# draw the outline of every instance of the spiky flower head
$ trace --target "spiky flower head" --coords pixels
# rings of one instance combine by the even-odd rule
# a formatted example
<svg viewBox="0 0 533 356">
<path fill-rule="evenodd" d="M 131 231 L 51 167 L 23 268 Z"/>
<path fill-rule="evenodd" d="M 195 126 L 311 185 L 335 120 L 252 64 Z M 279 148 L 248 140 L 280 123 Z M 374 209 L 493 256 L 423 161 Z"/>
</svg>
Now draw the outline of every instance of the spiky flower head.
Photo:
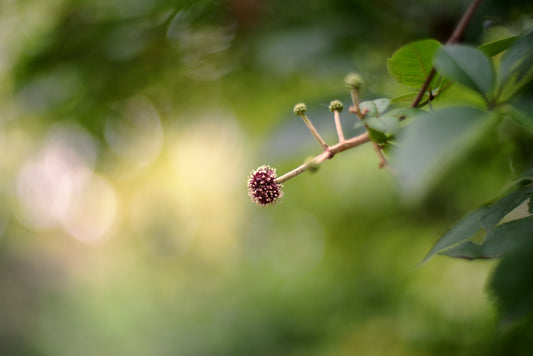
<svg viewBox="0 0 533 356">
<path fill-rule="evenodd" d="M 336 111 L 340 112 L 339 113 L 343 111 L 343 105 L 341 101 L 338 100 L 334 100 L 330 102 L 329 109 L 331 112 Z"/>
<path fill-rule="evenodd" d="M 355 90 L 359 90 L 360 88 L 364 83 L 364 81 L 361 76 L 357 73 L 352 72 L 345 76 L 345 84 L 347 88 Z"/>
<path fill-rule="evenodd" d="M 272 204 L 283 196 L 282 185 L 275 181 L 277 177 L 276 173 L 276 169 L 266 165 L 263 165 L 251 173 L 248 179 L 248 194 L 257 205 L 262 206 Z"/>
<path fill-rule="evenodd" d="M 306 105 L 303 103 L 299 103 L 295 105 L 293 110 L 295 115 L 298 116 L 304 115 L 307 109 Z"/>
</svg>

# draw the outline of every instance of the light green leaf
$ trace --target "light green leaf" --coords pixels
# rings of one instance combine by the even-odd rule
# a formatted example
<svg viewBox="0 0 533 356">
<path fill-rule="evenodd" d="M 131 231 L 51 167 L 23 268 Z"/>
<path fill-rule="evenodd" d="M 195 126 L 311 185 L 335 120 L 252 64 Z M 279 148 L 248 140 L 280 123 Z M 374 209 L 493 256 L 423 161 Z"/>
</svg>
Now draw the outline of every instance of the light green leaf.
<svg viewBox="0 0 533 356">
<path fill-rule="evenodd" d="M 469 214 L 462 219 L 455 225 L 444 235 L 438 240 L 428 253 L 422 262 L 423 263 L 442 250 L 467 240 L 475 234 L 481 229 L 480 222 L 485 213 L 485 208 L 483 207 Z"/>
<path fill-rule="evenodd" d="M 429 39 L 410 43 L 398 49 L 388 61 L 387 66 L 391 76 L 400 83 L 413 88 L 420 88 L 425 81 L 429 74 L 433 65 L 433 56 L 441 45 L 438 41 Z"/>
<path fill-rule="evenodd" d="M 368 101 L 364 101 L 360 103 L 360 109 L 363 110 L 365 109 L 369 111 L 368 112 L 367 116 L 378 116 L 385 112 L 386 110 L 389 106 L 391 102 L 391 100 L 387 98 L 380 98 L 374 100 Z"/>
<path fill-rule="evenodd" d="M 517 36 L 510 37 L 483 44 L 479 48 L 484 54 L 490 57 L 494 56 L 508 49 L 519 37 Z"/>
<path fill-rule="evenodd" d="M 468 87 L 481 94 L 488 99 L 492 94 L 495 79 L 492 65 L 488 58 L 479 50 L 473 47 L 462 45 L 446 45 L 438 50 L 434 59 L 434 65 L 445 77 Z"/>
<path fill-rule="evenodd" d="M 371 117 L 365 120 L 366 125 L 374 130 L 378 131 L 388 136 L 395 134 L 399 128 L 399 121 L 398 117 L 386 114 L 380 117 Z"/>
<path fill-rule="evenodd" d="M 440 175 L 451 161 L 457 156 L 479 135 L 479 131 L 488 120 L 490 114 L 476 109 L 464 107 L 454 107 L 430 112 L 425 112 L 413 118 L 413 122 L 405 127 L 398 135 L 399 142 L 393 156 L 393 164 L 396 168 L 400 181 L 401 188 L 407 197 L 416 200 L 427 190 L 434 179 Z"/>
</svg>

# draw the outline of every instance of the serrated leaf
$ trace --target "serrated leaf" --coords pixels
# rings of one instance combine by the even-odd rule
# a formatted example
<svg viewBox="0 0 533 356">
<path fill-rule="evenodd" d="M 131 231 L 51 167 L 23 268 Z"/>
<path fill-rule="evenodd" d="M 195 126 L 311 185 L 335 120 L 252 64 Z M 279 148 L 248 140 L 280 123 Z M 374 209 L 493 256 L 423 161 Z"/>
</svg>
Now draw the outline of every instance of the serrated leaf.
<svg viewBox="0 0 533 356">
<path fill-rule="evenodd" d="M 500 313 L 501 323 L 505 324 L 516 321 L 521 318 L 533 314 L 533 283 L 531 283 L 531 274 L 528 272 L 533 271 L 533 235 L 530 231 L 529 237 L 522 246 L 513 249 L 505 256 L 497 267 L 492 276 L 489 286 L 489 290 L 496 303 Z"/>
<path fill-rule="evenodd" d="M 434 65 L 445 77 L 468 87 L 481 94 L 486 98 L 490 97 L 492 93 L 495 80 L 492 64 L 486 56 L 479 50 L 473 47 L 464 45 L 447 45 L 440 48 L 435 55 L 434 60 Z"/>
<path fill-rule="evenodd" d="M 410 43 L 398 49 L 388 61 L 387 66 L 390 75 L 401 84 L 419 89 L 425 81 L 429 74 L 433 65 L 433 57 L 436 52 L 441 46 L 439 42 L 435 40 L 428 39 Z"/>
<path fill-rule="evenodd" d="M 500 199 L 488 208 L 487 213 L 481 221 L 481 225 L 485 231 L 490 231 L 495 228 L 500 221 L 508 214 L 527 199 L 533 194 L 533 186 L 527 186 L 519 190 L 511 193 Z"/>
<path fill-rule="evenodd" d="M 519 37 L 517 36 L 514 36 L 494 41 L 483 44 L 479 48 L 483 53 L 490 57 L 494 56 L 508 49 Z"/>
<path fill-rule="evenodd" d="M 380 98 L 378 99 L 368 101 L 364 101 L 360 103 L 360 109 L 363 110 L 365 109 L 369 111 L 368 112 L 367 116 L 378 116 L 385 112 L 386 110 L 389 106 L 391 102 L 391 100 L 387 98 Z"/>
<path fill-rule="evenodd" d="M 425 112 L 414 117 L 413 122 L 400 131 L 398 136 L 399 142 L 393 158 L 393 164 L 397 170 L 401 186 L 406 197 L 416 200 L 427 190 L 434 179 L 447 168 L 448 164 L 466 148 L 478 134 L 478 130 L 488 121 L 490 114 L 476 109 L 463 107 L 453 107 L 437 111 Z"/>
<path fill-rule="evenodd" d="M 458 222 L 439 239 L 430 250 L 422 262 L 423 263 L 440 251 L 467 240 L 477 233 L 481 228 L 480 222 L 485 213 L 485 207 L 483 207 L 467 215 Z"/>
</svg>

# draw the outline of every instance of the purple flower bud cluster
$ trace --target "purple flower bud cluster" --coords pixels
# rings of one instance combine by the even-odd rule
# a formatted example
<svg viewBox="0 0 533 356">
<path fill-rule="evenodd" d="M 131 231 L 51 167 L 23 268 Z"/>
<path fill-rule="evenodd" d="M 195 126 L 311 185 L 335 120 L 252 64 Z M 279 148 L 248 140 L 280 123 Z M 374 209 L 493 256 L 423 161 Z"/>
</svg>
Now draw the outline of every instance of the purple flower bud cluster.
<svg viewBox="0 0 533 356">
<path fill-rule="evenodd" d="M 282 185 L 275 181 L 277 177 L 275 169 L 269 166 L 263 165 L 251 173 L 248 180 L 248 194 L 257 205 L 263 206 L 271 204 L 283 196 Z"/>
</svg>

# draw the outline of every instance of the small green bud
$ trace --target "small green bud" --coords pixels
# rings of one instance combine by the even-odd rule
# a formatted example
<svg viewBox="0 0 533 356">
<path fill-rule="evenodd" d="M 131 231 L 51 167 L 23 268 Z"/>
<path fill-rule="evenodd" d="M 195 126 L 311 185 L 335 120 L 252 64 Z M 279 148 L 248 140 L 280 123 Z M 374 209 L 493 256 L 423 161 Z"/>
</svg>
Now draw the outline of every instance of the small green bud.
<svg viewBox="0 0 533 356">
<path fill-rule="evenodd" d="M 362 78 L 358 73 L 353 73 L 353 72 L 348 74 L 345 78 L 345 84 L 347 88 L 355 90 L 359 90 L 362 85 L 364 84 L 364 80 Z"/>
<path fill-rule="evenodd" d="M 308 157 L 307 159 L 306 157 L 305 163 L 308 164 L 308 168 L 310 173 L 314 173 L 318 171 L 319 167 L 319 164 L 315 162 L 313 157 Z"/>
<path fill-rule="evenodd" d="M 294 113 L 296 116 L 300 116 L 304 114 L 306 114 L 305 113 L 307 109 L 306 105 L 303 103 L 299 103 L 294 106 Z"/>
<path fill-rule="evenodd" d="M 338 100 L 334 100 L 330 102 L 329 109 L 331 112 L 336 111 L 340 112 L 339 113 L 343 111 L 343 105 L 341 101 Z"/>
</svg>

